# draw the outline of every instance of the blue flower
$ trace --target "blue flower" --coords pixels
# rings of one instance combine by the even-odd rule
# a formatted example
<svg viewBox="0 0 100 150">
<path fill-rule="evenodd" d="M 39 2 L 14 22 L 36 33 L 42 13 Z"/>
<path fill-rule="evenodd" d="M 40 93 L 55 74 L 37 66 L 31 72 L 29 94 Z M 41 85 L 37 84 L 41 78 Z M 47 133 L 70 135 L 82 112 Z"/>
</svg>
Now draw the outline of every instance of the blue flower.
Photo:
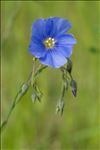
<svg viewBox="0 0 100 150">
<path fill-rule="evenodd" d="M 38 58 L 41 63 L 45 65 L 50 66 L 54 68 L 58 68 L 64 65 L 67 61 L 66 57 L 67 58 L 71 57 L 73 46 L 76 42 L 76 41 L 73 35 L 71 34 L 66 34 L 66 33 L 71 27 L 72 26 L 70 22 L 65 19 L 57 17 L 49 17 L 51 18 L 43 19 L 39 19 L 34 22 L 32 26 L 32 32 L 31 41 L 29 46 L 29 50 L 31 54 Z"/>
</svg>

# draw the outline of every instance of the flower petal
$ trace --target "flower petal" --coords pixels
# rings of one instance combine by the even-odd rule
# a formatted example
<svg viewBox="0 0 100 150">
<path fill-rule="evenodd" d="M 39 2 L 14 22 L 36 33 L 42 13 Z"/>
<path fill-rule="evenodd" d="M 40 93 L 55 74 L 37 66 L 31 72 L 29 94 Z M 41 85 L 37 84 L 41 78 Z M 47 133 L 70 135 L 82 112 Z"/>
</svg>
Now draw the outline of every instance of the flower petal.
<svg viewBox="0 0 100 150">
<path fill-rule="evenodd" d="M 46 31 L 49 35 L 49 36 L 53 37 L 58 35 L 66 33 L 72 26 L 70 22 L 68 20 L 58 17 L 51 17 L 47 19 L 46 20 Z"/>
<path fill-rule="evenodd" d="M 71 23 L 67 20 L 62 18 L 56 17 L 54 17 L 55 23 L 55 24 L 57 28 L 58 33 L 61 34 L 65 33 L 72 27 Z"/>
<path fill-rule="evenodd" d="M 49 18 L 44 21 L 46 21 L 45 28 L 46 33 L 48 37 L 51 37 L 53 31 L 54 31 L 53 27 L 54 29 L 54 23 L 52 18 Z"/>
<path fill-rule="evenodd" d="M 32 37 L 35 38 L 41 39 L 41 40 L 45 38 L 45 20 L 43 19 L 38 19 L 33 23 L 32 28 Z"/>
<path fill-rule="evenodd" d="M 44 48 L 42 44 L 38 44 L 34 43 L 33 42 L 32 40 L 29 46 L 29 52 L 37 58 L 39 58 L 45 55 L 46 52 L 45 47 Z"/>
<path fill-rule="evenodd" d="M 71 45 L 62 45 L 64 46 L 60 46 L 56 47 L 57 51 L 63 55 L 64 57 L 69 58 L 72 54 L 73 46 Z"/>
<path fill-rule="evenodd" d="M 70 44 L 76 44 L 76 40 L 72 34 L 64 34 L 60 36 L 59 36 L 55 39 L 57 39 L 57 45 Z"/>
<path fill-rule="evenodd" d="M 42 64 L 50 66 L 54 68 L 58 68 L 64 65 L 67 61 L 67 59 L 61 54 L 54 49 L 52 50 L 48 50 L 48 51 L 45 55 L 44 57 L 39 58 L 39 59 Z"/>
</svg>

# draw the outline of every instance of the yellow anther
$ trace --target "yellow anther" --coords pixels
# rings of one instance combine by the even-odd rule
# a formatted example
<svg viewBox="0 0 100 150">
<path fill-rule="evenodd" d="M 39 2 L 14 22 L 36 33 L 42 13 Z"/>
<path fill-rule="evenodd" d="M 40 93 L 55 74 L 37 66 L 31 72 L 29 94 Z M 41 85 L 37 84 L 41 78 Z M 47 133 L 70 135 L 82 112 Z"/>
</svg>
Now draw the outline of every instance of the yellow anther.
<svg viewBox="0 0 100 150">
<path fill-rule="evenodd" d="M 50 37 L 44 41 L 44 44 L 46 48 L 53 48 L 55 45 L 55 39 Z"/>
</svg>

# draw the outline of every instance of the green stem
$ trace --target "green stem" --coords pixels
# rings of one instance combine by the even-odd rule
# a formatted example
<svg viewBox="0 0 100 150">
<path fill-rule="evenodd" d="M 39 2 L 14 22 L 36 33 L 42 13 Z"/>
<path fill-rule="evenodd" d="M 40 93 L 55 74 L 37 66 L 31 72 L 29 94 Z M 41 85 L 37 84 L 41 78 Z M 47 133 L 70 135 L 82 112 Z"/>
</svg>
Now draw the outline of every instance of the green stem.
<svg viewBox="0 0 100 150">
<path fill-rule="evenodd" d="M 63 82 L 61 94 L 61 101 L 63 99 L 65 94 L 66 88 L 66 86 L 64 82 Z"/>
<path fill-rule="evenodd" d="M 72 81 L 73 79 L 72 74 L 70 73 L 69 74 Z"/>
<path fill-rule="evenodd" d="M 25 95 L 29 88 L 31 84 L 32 78 L 34 78 L 34 81 L 32 82 L 35 82 L 35 80 L 42 71 L 46 68 L 47 68 L 47 66 L 43 66 L 41 65 L 34 74 L 34 76 L 32 72 L 30 74 L 26 82 L 26 83 L 23 84 L 20 89 L 17 93 L 14 99 L 13 100 L 11 107 L 6 118 L 2 123 L 0 127 L 0 132 L 2 132 L 2 131 L 6 126 L 8 122 L 9 118 L 11 115 L 11 114 L 16 106 L 20 101 L 24 95 Z"/>
<path fill-rule="evenodd" d="M 62 86 L 60 98 L 57 105 L 56 113 L 60 112 L 61 116 L 62 116 L 64 108 L 64 98 L 67 88 L 67 82 L 66 84 L 67 81 L 65 75 L 66 72 L 65 71 L 62 67 L 61 69 L 62 73 Z"/>
</svg>

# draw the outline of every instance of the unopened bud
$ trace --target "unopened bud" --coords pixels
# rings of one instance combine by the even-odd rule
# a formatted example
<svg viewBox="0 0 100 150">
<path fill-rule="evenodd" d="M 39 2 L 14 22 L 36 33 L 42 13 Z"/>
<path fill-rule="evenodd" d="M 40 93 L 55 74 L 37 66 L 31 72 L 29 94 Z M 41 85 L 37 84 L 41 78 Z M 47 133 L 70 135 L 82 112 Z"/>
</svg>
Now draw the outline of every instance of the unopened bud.
<svg viewBox="0 0 100 150">
<path fill-rule="evenodd" d="M 76 97 L 77 91 L 77 84 L 75 80 L 71 80 L 70 86 L 72 87 L 72 92 L 75 97 Z"/>
<path fill-rule="evenodd" d="M 23 84 L 19 93 L 19 96 L 23 96 L 27 91 L 29 87 L 27 84 Z"/>
<path fill-rule="evenodd" d="M 31 97 L 32 98 L 32 102 L 35 103 L 36 99 L 36 94 L 34 92 Z"/>
<path fill-rule="evenodd" d="M 60 100 L 57 105 L 56 112 L 56 113 L 60 112 L 61 116 L 63 114 L 64 106 L 64 100 Z"/>
</svg>

